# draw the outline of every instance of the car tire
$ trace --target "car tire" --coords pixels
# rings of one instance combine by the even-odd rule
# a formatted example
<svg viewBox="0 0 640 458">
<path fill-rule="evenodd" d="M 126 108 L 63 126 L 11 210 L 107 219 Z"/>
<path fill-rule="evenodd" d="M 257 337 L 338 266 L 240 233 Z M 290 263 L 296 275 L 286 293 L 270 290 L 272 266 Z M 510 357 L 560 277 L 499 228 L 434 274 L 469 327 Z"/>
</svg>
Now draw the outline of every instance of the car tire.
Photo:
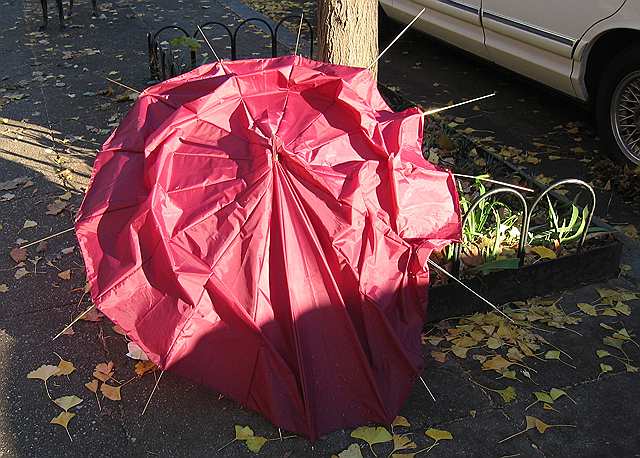
<svg viewBox="0 0 640 458">
<path fill-rule="evenodd" d="M 612 158 L 622 161 L 640 164 L 640 45 L 634 45 L 615 56 L 602 76 L 599 83 L 595 106 L 598 129 L 602 142 Z"/>
</svg>

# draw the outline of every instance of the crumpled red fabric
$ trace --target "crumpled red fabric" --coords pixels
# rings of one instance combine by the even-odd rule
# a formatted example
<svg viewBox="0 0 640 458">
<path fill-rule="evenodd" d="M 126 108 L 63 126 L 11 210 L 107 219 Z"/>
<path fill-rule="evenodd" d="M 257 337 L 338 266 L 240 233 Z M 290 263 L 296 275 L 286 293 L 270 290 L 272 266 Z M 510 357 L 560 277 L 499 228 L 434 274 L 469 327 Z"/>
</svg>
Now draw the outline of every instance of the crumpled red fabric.
<svg viewBox="0 0 640 458">
<path fill-rule="evenodd" d="M 126 332 L 159 367 L 206 385 L 261 413 L 277 426 L 313 439 L 332 430 L 374 422 L 388 424 L 394 419 L 422 367 L 421 338 L 429 276 L 425 261 L 431 252 L 460 237 L 460 214 L 453 176 L 427 162 L 421 155 L 423 118 L 417 108 L 395 113 L 385 104 L 368 70 L 318 62 L 296 56 L 209 64 L 146 89 L 97 156 L 90 185 L 77 217 L 76 232 L 85 261 L 92 299 L 98 308 Z"/>
</svg>

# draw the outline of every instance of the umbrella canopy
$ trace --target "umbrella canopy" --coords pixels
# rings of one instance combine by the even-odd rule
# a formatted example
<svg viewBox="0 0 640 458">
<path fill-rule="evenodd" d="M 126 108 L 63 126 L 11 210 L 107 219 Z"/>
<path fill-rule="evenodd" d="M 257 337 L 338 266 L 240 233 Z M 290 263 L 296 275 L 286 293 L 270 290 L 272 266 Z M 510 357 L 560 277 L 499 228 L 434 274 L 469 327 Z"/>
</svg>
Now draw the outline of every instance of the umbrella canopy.
<svg viewBox="0 0 640 458">
<path fill-rule="evenodd" d="M 331 430 L 370 422 L 391 423 L 422 367 L 420 340 L 428 280 L 426 261 L 432 250 L 459 238 L 460 218 L 453 176 L 430 165 L 421 155 L 423 119 L 417 108 L 395 114 L 383 101 L 368 70 L 317 62 L 296 56 L 209 64 L 147 89 L 100 151 L 76 224 L 93 301 L 100 310 L 121 327 L 161 367 L 204 384 L 263 414 L 279 427 L 314 438 Z"/>
</svg>

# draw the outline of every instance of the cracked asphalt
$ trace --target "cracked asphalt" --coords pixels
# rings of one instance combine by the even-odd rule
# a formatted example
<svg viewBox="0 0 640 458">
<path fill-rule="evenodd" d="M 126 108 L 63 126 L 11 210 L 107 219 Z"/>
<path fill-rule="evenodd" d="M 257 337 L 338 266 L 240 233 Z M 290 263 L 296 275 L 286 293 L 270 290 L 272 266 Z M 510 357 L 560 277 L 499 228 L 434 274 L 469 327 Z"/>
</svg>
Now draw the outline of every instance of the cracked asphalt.
<svg viewBox="0 0 640 458">
<path fill-rule="evenodd" d="M 85 188 L 97 149 L 130 106 L 130 101 L 117 101 L 126 91 L 103 80 L 107 75 L 135 88 L 143 88 L 149 80 L 145 33 L 175 21 L 191 27 L 195 20 L 218 19 L 233 26 L 247 13 L 246 6 L 235 0 L 181 1 L 121 0 L 101 3 L 101 18 L 91 19 L 89 1 L 77 3 L 68 28 L 60 34 L 53 13 L 46 33 L 37 33 L 40 17 L 39 4 L 22 0 L 0 0 L 4 14 L 0 16 L 0 119 L 0 183 L 24 176 L 30 181 L 0 193 L 14 193 L 14 198 L 0 202 L 0 284 L 7 284 L 8 291 L 0 294 L 0 456 L 253 456 L 241 443 L 217 450 L 233 438 L 234 424 L 249 425 L 258 434 L 277 439 L 279 431 L 257 414 L 241 409 L 236 403 L 170 374 L 165 374 L 144 416 L 140 415 L 154 384 L 153 374 L 132 382 L 122 389 L 122 402 L 101 399 L 101 410 L 92 394 L 83 387 L 97 363 L 114 360 L 117 379 L 126 380 L 133 376 L 133 362 L 125 357 L 126 343 L 107 321 L 74 324 L 74 334 L 51 340 L 73 317 L 91 305 L 83 294 L 84 280 L 82 261 L 77 250 L 65 255 L 76 244 L 72 233 L 51 239 L 43 252 L 30 247 L 26 276 L 15 279 L 17 266 L 7 253 L 21 240 L 35 240 L 70 227 Z M 599 376 L 599 360 L 595 354 L 605 333 L 599 322 L 623 325 L 632 332 L 640 329 L 639 301 L 630 301 L 631 316 L 586 318 L 574 328 L 579 334 L 551 328 L 545 336 L 572 356 L 576 369 L 551 362 L 535 360 L 529 364 L 537 373 L 537 385 L 513 382 L 519 397 L 509 405 L 477 387 L 470 379 L 491 387 L 501 383 L 494 374 L 481 371 L 477 361 L 450 358 L 443 365 L 433 360 L 425 346 L 426 367 L 423 376 L 438 400 L 434 403 L 420 384 L 416 384 L 401 413 L 411 422 L 412 438 L 422 446 L 426 444 L 425 428 L 435 427 L 451 431 L 455 438 L 432 449 L 430 456 L 518 456 L 527 457 L 594 456 L 638 456 L 640 443 L 635 427 L 640 421 L 638 373 L 627 373 L 617 365 L 612 372 Z M 43 364 L 58 364 L 56 352 L 78 368 L 71 376 L 50 378 L 48 385 L 53 397 L 74 394 L 84 399 L 69 427 L 73 444 L 62 428 L 48 423 L 60 410 L 47 399 L 42 382 L 25 378 L 27 373 Z M 314 443 L 298 438 L 269 442 L 260 454 L 277 457 L 331 457 L 356 442 L 347 430 L 333 432 Z M 574 424 L 576 428 L 550 430 L 543 434 L 531 431 L 499 445 L 497 441 L 523 428 L 524 410 L 532 401 L 534 390 L 565 389 L 577 402 L 563 404 L 559 413 L 533 408 L 526 412 L 554 423 Z M 632 267 L 630 274 L 608 283 L 610 287 L 623 287 L 638 291 L 640 251 L 633 242 L 625 248 L 624 262 Z M 595 285 L 565 292 L 561 303 L 567 311 L 575 311 L 575 304 L 596 300 Z M 71 195 L 67 208 L 60 215 L 46 215 L 48 204 L 68 191 Z M 258 35 L 247 35 L 242 44 L 246 56 L 266 51 Z M 407 78 L 389 81 L 406 93 L 418 94 L 421 82 Z M 405 65 L 392 54 L 382 73 L 383 80 Z M 540 122 L 556 123 L 544 100 L 537 101 Z M 398 52 L 408 60 L 416 44 L 399 42 Z M 494 100 L 487 110 L 499 110 L 506 100 Z M 640 351 L 631 347 L 630 358 L 640 360 Z M 38 226 L 23 229 L 25 220 L 35 221 Z M 71 281 L 57 275 L 70 269 Z M 469 88 L 469 95 L 476 95 L 482 88 Z M 436 102 L 452 97 L 444 92 Z M 523 143 L 532 139 L 523 133 Z"/>
</svg>

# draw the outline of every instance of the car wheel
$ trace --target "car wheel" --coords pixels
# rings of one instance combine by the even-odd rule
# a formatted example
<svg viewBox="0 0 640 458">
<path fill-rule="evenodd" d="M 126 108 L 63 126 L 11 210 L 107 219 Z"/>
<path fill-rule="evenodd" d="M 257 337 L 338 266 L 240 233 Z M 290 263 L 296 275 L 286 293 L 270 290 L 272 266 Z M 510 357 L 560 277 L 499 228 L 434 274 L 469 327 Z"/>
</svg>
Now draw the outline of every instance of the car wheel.
<svg viewBox="0 0 640 458">
<path fill-rule="evenodd" d="M 640 164 L 640 46 L 634 46 L 622 52 L 612 60 L 601 79 L 596 100 L 596 113 L 600 135 L 608 151 L 615 157 L 628 160 L 635 164 Z"/>
</svg>

